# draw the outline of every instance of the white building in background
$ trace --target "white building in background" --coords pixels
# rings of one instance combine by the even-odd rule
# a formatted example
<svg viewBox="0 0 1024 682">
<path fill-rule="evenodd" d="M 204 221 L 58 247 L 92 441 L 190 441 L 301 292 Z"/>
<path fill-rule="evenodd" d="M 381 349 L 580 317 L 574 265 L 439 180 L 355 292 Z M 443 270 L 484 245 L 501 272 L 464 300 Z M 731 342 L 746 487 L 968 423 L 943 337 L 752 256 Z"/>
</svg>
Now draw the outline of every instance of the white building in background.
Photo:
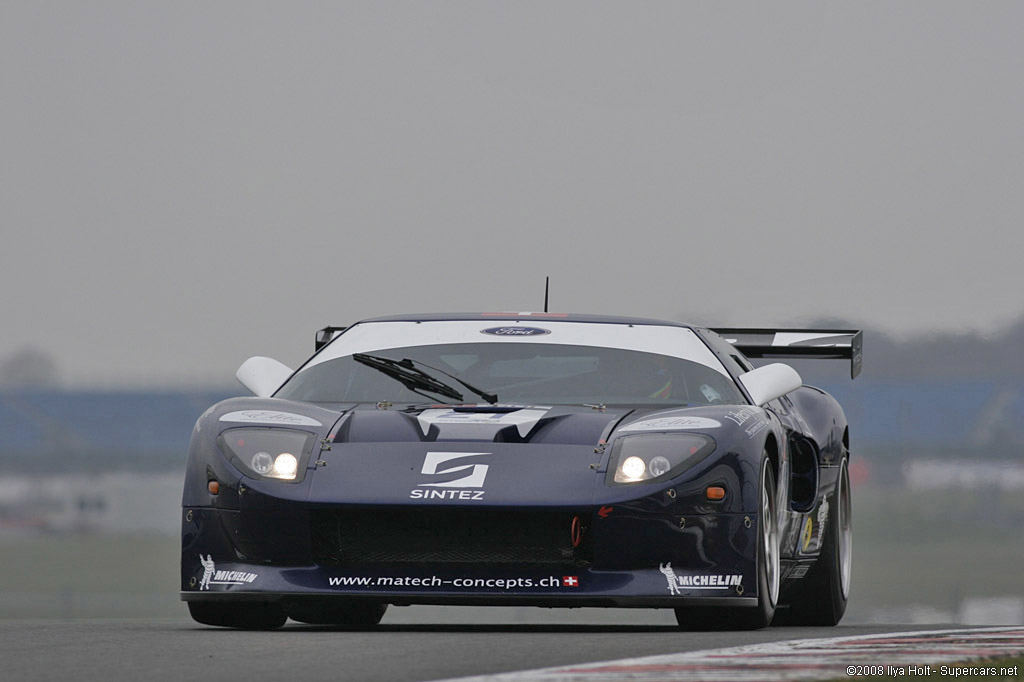
<svg viewBox="0 0 1024 682">
<path fill-rule="evenodd" d="M 70 532 L 74 531 L 178 533 L 180 529 L 180 511 L 183 476 L 182 472 L 150 473 L 119 472 L 96 474 L 68 474 L 48 476 L 17 475 L 0 477 L 0 533 L 41 532 Z"/>
<path fill-rule="evenodd" d="M 940 490 L 946 489 L 959 490 L 975 490 L 983 488 L 992 491 L 1024 491 L 1024 457 L 1015 460 L 951 459 L 913 459 L 903 464 L 903 473 L 908 487 L 915 491 Z"/>
</svg>

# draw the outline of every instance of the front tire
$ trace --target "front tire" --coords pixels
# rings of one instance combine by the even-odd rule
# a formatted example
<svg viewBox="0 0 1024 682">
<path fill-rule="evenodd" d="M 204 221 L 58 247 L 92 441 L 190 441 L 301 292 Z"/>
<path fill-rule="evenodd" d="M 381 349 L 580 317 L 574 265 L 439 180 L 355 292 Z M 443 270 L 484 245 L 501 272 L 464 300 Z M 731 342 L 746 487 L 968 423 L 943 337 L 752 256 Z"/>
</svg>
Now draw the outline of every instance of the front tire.
<svg viewBox="0 0 1024 682">
<path fill-rule="evenodd" d="M 343 598 L 333 598 L 325 600 L 296 601 L 286 605 L 287 615 L 294 620 L 307 624 L 322 625 L 367 627 L 379 624 L 388 607 L 387 603 L 357 601 Z"/>
<path fill-rule="evenodd" d="M 278 604 L 269 602 L 204 602 L 191 601 L 187 603 L 191 617 L 197 622 L 206 625 L 249 630 L 265 630 L 281 628 L 288 618 Z"/>
<path fill-rule="evenodd" d="M 764 452 L 759 480 L 759 493 L 760 515 L 758 519 L 757 570 L 758 603 L 756 607 L 713 608 L 708 607 L 675 608 L 675 615 L 680 628 L 686 630 L 751 630 L 764 628 L 772 622 L 779 594 L 781 571 L 775 477 L 769 457 Z"/>
<path fill-rule="evenodd" d="M 844 457 L 835 490 L 832 506 L 834 510 L 827 521 L 821 553 L 816 563 L 795 592 L 788 607 L 779 611 L 774 623 L 780 625 L 813 626 L 833 626 L 838 624 L 844 615 L 848 601 L 852 564 L 852 509 L 848 468 L 848 460 Z"/>
</svg>

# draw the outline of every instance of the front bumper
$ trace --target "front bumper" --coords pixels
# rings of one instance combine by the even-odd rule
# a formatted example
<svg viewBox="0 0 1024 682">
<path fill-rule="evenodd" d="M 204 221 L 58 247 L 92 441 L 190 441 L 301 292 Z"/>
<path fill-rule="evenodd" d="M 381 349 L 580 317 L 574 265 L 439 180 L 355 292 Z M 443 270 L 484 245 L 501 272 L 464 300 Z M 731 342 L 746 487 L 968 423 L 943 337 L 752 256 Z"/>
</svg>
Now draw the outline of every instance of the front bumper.
<svg viewBox="0 0 1024 682">
<path fill-rule="evenodd" d="M 277 601 L 307 598 L 359 598 L 398 604 L 672 607 L 694 604 L 714 606 L 756 606 L 756 516 L 739 513 L 699 513 L 683 516 L 623 504 L 592 509 L 455 509 L 423 522 L 423 511 L 411 508 L 307 507 L 302 505 L 273 511 L 239 511 L 200 507 L 184 508 L 182 529 L 181 598 L 186 601 L 229 600 Z M 578 542 L 574 542 L 571 529 L 574 518 L 583 529 Z"/>
</svg>

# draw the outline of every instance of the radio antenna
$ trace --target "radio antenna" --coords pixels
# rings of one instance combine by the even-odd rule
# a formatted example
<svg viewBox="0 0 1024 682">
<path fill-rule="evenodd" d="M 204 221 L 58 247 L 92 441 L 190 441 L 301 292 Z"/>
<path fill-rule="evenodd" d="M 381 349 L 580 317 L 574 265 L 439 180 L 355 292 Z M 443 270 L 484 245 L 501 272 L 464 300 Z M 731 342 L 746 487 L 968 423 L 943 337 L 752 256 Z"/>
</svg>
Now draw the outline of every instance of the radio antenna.
<svg viewBox="0 0 1024 682">
<path fill-rule="evenodd" d="M 549 291 L 549 287 L 550 277 L 546 275 L 545 282 L 544 309 L 544 312 L 547 313 L 548 311 Z"/>
</svg>

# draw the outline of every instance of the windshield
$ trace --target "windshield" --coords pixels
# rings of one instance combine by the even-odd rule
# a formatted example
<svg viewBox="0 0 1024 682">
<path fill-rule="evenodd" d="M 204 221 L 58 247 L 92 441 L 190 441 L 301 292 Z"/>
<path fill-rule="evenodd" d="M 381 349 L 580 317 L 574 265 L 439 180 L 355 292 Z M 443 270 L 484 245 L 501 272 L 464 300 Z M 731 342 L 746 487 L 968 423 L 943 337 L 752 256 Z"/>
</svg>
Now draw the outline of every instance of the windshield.
<svg viewBox="0 0 1024 682">
<path fill-rule="evenodd" d="M 517 341 L 433 344 L 374 350 L 374 357 L 401 363 L 409 359 L 416 367 L 444 383 L 464 382 L 494 395 L 500 403 L 524 404 L 680 405 L 741 404 L 746 402 L 730 378 L 698 362 L 657 353 L 617 348 Z M 424 403 L 423 386 L 354 358 L 352 354 L 328 359 L 306 367 L 281 388 L 275 397 L 301 401 L 341 403 L 360 402 Z M 452 397 L 426 391 L 437 402 L 457 402 Z M 472 403 L 479 399 L 470 393 L 465 398 Z"/>
</svg>

